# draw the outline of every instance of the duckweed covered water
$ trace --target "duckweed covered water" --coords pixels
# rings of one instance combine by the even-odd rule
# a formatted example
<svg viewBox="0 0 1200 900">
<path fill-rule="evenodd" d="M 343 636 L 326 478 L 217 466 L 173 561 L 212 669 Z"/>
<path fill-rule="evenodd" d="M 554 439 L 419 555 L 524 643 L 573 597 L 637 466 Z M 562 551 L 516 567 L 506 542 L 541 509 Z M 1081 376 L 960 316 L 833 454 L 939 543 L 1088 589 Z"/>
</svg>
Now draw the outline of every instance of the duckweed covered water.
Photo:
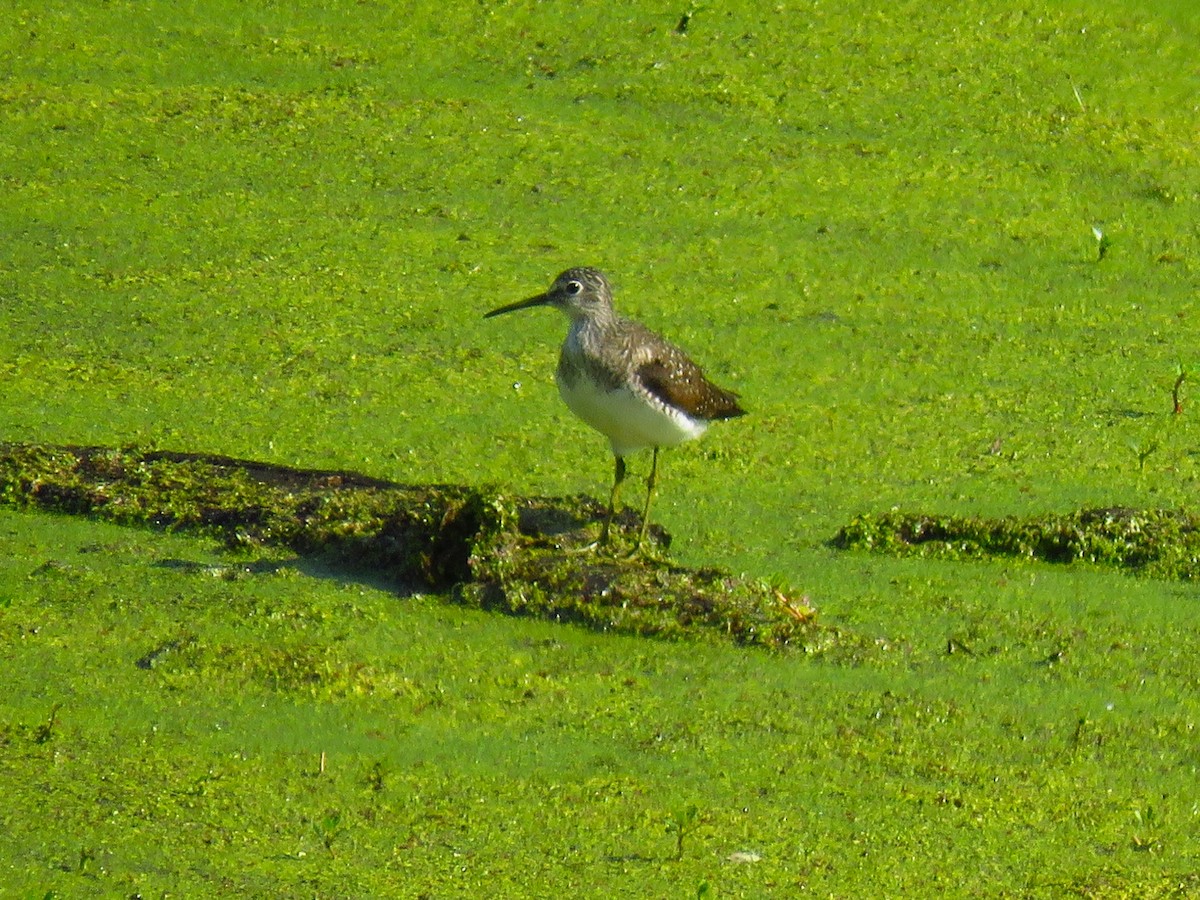
<svg viewBox="0 0 1200 900">
<path fill-rule="evenodd" d="M 420 586 L 257 537 L 230 547 L 222 530 L 163 532 L 30 509 L 0 509 L 0 826 L 0 882 L 21 895 L 574 895 L 1160 897 L 1196 894 L 1197 633 L 1193 584 L 1142 566 L 1140 579 L 1088 562 L 1064 565 L 989 553 L 899 557 L 827 547 L 838 528 L 900 510 L 939 522 L 974 521 L 981 549 L 997 523 L 1071 523 L 1079 510 L 1193 510 L 1200 477 L 1190 373 L 1176 415 L 1171 388 L 1197 365 L 1196 66 L 1200 30 L 1187 4 L 772 5 L 677 8 L 322 4 L 289 8 L 213 2 L 15 5 L 1 23 L 0 300 L 3 441 L 257 460 L 263 465 L 530 498 L 602 493 L 611 474 L 608 448 L 560 406 L 552 374 L 563 323 L 548 315 L 498 330 L 482 313 L 531 293 L 568 265 L 597 265 L 613 277 L 617 306 L 677 342 L 744 400 L 749 416 L 663 455 L 656 509 L 680 568 L 718 567 L 813 606 L 832 647 L 812 653 L 752 651 L 723 638 L 664 640 L 448 603 Z M 252 502 L 259 488 L 244 480 L 227 488 Z"/>
</svg>

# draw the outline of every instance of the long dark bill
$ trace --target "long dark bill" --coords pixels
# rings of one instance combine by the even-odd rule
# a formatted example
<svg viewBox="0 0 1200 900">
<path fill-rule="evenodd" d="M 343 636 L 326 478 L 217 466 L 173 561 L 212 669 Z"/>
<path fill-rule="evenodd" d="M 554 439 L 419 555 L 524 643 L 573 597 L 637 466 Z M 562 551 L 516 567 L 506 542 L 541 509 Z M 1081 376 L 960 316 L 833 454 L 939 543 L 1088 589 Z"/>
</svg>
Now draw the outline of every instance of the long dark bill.
<svg viewBox="0 0 1200 900">
<path fill-rule="evenodd" d="M 492 310 L 485 314 L 484 318 L 489 318 L 511 312 L 533 307 L 552 304 L 552 301 L 549 293 L 543 293 L 524 300 L 509 304 Z"/>
</svg>

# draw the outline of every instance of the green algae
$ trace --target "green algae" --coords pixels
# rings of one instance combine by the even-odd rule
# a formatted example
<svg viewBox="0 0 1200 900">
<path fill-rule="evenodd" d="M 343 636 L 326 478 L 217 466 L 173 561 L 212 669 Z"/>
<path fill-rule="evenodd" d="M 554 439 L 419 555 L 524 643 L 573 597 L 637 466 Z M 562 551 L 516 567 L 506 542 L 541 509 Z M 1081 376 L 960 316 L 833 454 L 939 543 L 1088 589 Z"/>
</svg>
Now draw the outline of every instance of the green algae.
<svg viewBox="0 0 1200 900">
<path fill-rule="evenodd" d="M 681 7 L 385 4 L 49 3 L 16 5 L 4 22 L 2 315 L 5 440 L 205 448 L 240 457 L 453 484 L 500 483 L 507 498 L 599 490 L 609 475 L 604 448 L 561 408 L 550 378 L 559 325 L 530 323 L 539 338 L 479 328 L 478 315 L 579 261 L 609 268 L 624 309 L 677 340 L 753 404 L 753 418 L 670 456 L 660 510 L 683 561 L 779 575 L 813 595 L 822 618 L 879 639 L 844 656 L 746 653 L 726 640 L 646 641 L 362 588 L 351 570 L 297 558 L 298 575 L 248 531 L 245 566 L 199 539 L 63 516 L 2 511 L 2 882 L 18 896 L 209 894 L 307 896 L 639 895 L 816 896 L 1178 897 L 1195 894 L 1197 661 L 1193 587 L 1078 566 L 830 553 L 823 541 L 855 511 L 897 508 L 998 516 L 1059 509 L 1189 507 L 1200 479 L 1191 407 L 1164 429 L 1177 362 L 1197 344 L 1196 17 L 1177 0 L 1108 4 L 700 4 L 679 34 Z M 668 826 L 698 808 L 681 860 Z"/>
<path fill-rule="evenodd" d="M 1060 564 L 1085 563 L 1145 576 L 1189 581 L 1200 577 L 1200 516 L 1183 509 L 1137 509 L 1117 507 L 1060 514 L 995 517 L 940 516 L 894 510 L 882 513 L 859 515 L 838 531 L 829 544 L 842 550 L 867 550 L 885 554 L 957 560 L 996 558 L 1020 558 Z"/>
<path fill-rule="evenodd" d="M 674 639 L 706 637 L 777 649 L 800 648 L 812 653 L 834 646 L 834 632 L 821 629 L 807 600 L 788 597 L 779 587 L 712 568 L 690 569 L 650 556 L 621 558 L 586 549 L 606 511 L 592 498 L 512 498 L 493 491 L 456 486 L 404 486 L 348 472 L 303 470 L 217 456 L 136 449 L 60 447 L 0 444 L 0 502 L 98 518 L 117 523 L 211 534 L 231 548 L 279 547 L 359 570 L 372 570 L 394 583 L 445 592 L 458 603 L 490 610 L 580 624 L 594 629 Z M 669 545 L 669 535 L 657 527 L 647 536 L 660 553 Z M 627 510 L 615 523 L 623 532 L 639 526 Z"/>
</svg>

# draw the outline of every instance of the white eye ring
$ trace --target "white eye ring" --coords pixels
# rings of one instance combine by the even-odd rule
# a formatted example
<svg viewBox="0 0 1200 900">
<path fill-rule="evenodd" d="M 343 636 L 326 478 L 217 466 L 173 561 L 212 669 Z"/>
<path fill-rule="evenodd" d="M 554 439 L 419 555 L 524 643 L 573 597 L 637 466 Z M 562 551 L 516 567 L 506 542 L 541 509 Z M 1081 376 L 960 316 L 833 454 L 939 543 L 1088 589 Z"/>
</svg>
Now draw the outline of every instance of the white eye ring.
<svg viewBox="0 0 1200 900">
<path fill-rule="evenodd" d="M 573 280 L 567 283 L 566 288 L 566 292 L 571 295 L 577 295 L 582 291 L 583 287 L 581 283 Z"/>
</svg>

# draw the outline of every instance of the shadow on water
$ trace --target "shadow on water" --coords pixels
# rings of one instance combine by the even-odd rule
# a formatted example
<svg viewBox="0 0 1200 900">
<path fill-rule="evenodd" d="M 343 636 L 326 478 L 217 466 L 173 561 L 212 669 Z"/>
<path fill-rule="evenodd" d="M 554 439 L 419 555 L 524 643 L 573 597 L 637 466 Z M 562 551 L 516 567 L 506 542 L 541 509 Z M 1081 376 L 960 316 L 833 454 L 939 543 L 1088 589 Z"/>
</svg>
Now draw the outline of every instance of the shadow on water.
<svg viewBox="0 0 1200 900">
<path fill-rule="evenodd" d="M 297 555 L 283 559 L 265 559 L 227 563 L 212 563 L 172 558 L 157 560 L 152 566 L 187 574 L 205 576 L 224 581 L 237 581 L 258 576 L 273 575 L 283 571 L 295 571 L 309 577 L 329 581 L 341 586 L 360 586 L 391 593 L 403 598 L 429 592 L 429 586 L 410 579 L 406 580 L 366 566 L 340 562 L 335 558 L 327 558 Z"/>
</svg>

